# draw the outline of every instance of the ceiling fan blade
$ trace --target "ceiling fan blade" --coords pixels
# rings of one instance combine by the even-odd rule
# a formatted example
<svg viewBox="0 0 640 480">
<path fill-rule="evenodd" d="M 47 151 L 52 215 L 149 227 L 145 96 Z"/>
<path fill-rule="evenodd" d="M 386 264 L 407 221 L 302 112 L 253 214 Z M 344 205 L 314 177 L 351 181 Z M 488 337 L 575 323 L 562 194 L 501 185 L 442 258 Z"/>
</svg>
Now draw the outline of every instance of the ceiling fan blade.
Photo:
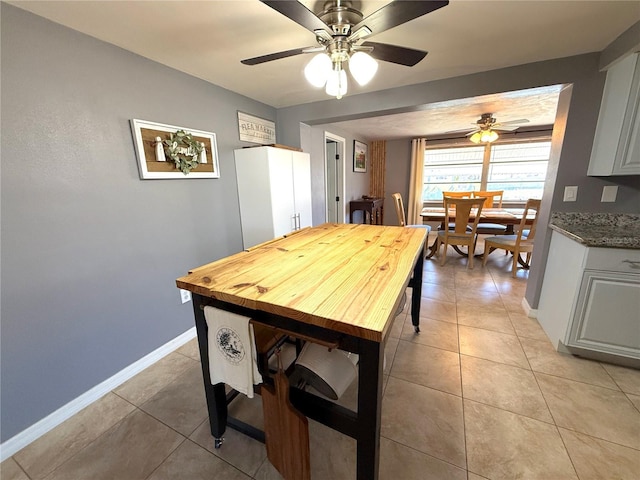
<svg viewBox="0 0 640 480">
<path fill-rule="evenodd" d="M 430 0 L 396 0 L 386 5 L 368 16 L 351 28 L 352 33 L 364 26 L 368 27 L 373 33 L 377 34 L 441 8 L 449 4 L 449 0 L 440 0 L 436 1 Z M 264 2 L 267 3 L 290 3 L 288 2 Z"/>
<path fill-rule="evenodd" d="M 468 128 L 463 128 L 465 129 L 448 130 L 450 131 L 441 132 L 446 135 L 451 134 L 463 133 L 463 132 L 469 135 L 476 132 L 477 131 L 479 131 L 479 129 L 475 129 L 470 132 Z"/>
<path fill-rule="evenodd" d="M 495 126 L 490 129 L 500 132 L 512 132 L 518 129 L 520 127 L 518 126 L 514 126 L 508 127 L 510 126 L 505 127 L 501 125 L 502 126 Z"/>
<path fill-rule="evenodd" d="M 289 57 L 305 53 L 309 50 L 316 47 L 304 47 L 306 48 L 301 48 L 284 51 L 279 52 L 247 59 L 241 60 L 241 63 L 245 65 L 255 65 L 271 61 Z"/>
<path fill-rule="evenodd" d="M 529 120 L 527 119 L 519 119 L 515 120 L 512 120 L 504 122 L 499 122 L 494 125 L 501 125 L 499 126 L 507 125 L 520 124 L 525 123 L 529 123 Z"/>
<path fill-rule="evenodd" d="M 260 0 L 260 1 L 312 32 L 319 30 L 323 30 L 330 34 L 332 33 L 332 30 L 310 10 L 298 1 L 284 0 Z"/>
<path fill-rule="evenodd" d="M 429 52 L 398 46 L 374 42 L 364 42 L 361 46 L 368 47 L 373 47 L 373 51 L 369 53 L 373 58 L 384 61 L 407 66 L 414 66 L 424 58 Z"/>
</svg>

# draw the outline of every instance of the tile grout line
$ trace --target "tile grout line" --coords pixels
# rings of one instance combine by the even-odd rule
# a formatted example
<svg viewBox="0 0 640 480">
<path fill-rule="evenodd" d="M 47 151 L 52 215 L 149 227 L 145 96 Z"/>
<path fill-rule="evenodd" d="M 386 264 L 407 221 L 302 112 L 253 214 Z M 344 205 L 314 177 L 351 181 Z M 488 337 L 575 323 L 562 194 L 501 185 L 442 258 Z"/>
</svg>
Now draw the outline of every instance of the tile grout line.
<svg viewBox="0 0 640 480">
<path fill-rule="evenodd" d="M 14 459 L 13 460 L 18 466 L 21 472 L 25 474 L 29 480 L 33 480 L 33 477 L 26 472 L 25 468 L 23 468 L 23 467 L 18 460 L 18 459 L 13 456 L 12 456 L 5 460 L 5 462 L 10 459 Z"/>
<path fill-rule="evenodd" d="M 468 455 L 467 432 L 467 423 L 466 419 L 464 390 L 462 366 L 462 357 L 460 337 L 460 332 L 458 320 L 458 306 L 456 301 L 456 329 L 458 345 L 458 364 L 460 383 L 461 401 L 463 436 L 463 444 L 465 456 L 465 467 L 467 478 L 469 477 L 469 462 Z M 457 288 L 455 289 L 456 295 L 456 299 L 457 301 Z"/>
<path fill-rule="evenodd" d="M 184 442 L 188 440 L 188 439 L 181 435 L 184 439 L 170 452 L 168 454 L 145 478 L 145 480 L 151 477 L 169 458 L 178 448 L 184 444 Z"/>
<path fill-rule="evenodd" d="M 576 381 L 574 382 L 594 387 L 606 388 L 608 387 L 604 387 L 561 377 L 554 375 L 550 375 L 543 372 L 534 372 L 534 377 L 542 394 L 544 400 L 551 415 L 555 425 L 556 429 L 562 428 L 576 433 L 582 435 L 598 440 L 623 447 L 638 451 L 640 450 L 611 440 L 600 437 L 571 428 L 563 426 L 558 425 L 552 410 L 549 406 L 544 392 L 540 386 L 538 380 L 536 373 L 544 375 L 552 376 L 558 378 L 569 381 Z M 612 391 L 616 391 L 618 390 L 608 389 Z M 625 393 L 620 391 L 620 393 Z M 568 449 L 567 452 L 568 455 Z"/>
<path fill-rule="evenodd" d="M 76 452 L 70 457 L 50 471 L 43 477 L 43 480 L 50 478 L 52 474 L 58 470 L 79 455 L 89 447 L 97 442 L 102 437 L 116 428 L 127 418 L 134 414 L 136 410 L 133 410 L 119 420 L 110 427 L 101 433 L 88 443 L 82 448 Z M 136 409 L 138 408 L 134 406 Z"/>
<path fill-rule="evenodd" d="M 386 440 L 397 444 L 410 449 L 418 454 L 426 456 L 447 464 L 466 472 L 466 468 L 464 468 L 447 460 L 445 460 L 432 454 L 423 451 L 418 449 L 411 445 L 406 444 L 400 441 L 381 435 L 381 438 L 385 438 Z"/>
<path fill-rule="evenodd" d="M 560 432 L 559 428 L 556 424 L 555 427 L 557 433 L 564 448 L 568 458 L 575 473 L 576 477 L 580 480 L 580 476 L 579 475 L 573 459 L 570 454 L 569 449 L 568 449 L 564 438 Z"/>
</svg>

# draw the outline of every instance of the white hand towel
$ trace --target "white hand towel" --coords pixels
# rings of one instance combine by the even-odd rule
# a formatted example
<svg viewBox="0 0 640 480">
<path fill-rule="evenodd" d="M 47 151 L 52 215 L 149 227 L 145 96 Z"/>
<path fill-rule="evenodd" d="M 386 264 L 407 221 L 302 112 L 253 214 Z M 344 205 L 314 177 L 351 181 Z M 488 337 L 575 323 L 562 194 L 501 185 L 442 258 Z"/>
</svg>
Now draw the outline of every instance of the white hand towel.
<svg viewBox="0 0 640 480">
<path fill-rule="evenodd" d="M 258 369 L 254 334 L 253 327 L 249 322 L 249 318 L 209 306 L 204 309 L 205 318 L 208 326 L 208 340 L 210 379 L 212 385 L 223 382 L 250 398 L 254 397 L 253 386 L 262 383 L 262 378 Z"/>
</svg>

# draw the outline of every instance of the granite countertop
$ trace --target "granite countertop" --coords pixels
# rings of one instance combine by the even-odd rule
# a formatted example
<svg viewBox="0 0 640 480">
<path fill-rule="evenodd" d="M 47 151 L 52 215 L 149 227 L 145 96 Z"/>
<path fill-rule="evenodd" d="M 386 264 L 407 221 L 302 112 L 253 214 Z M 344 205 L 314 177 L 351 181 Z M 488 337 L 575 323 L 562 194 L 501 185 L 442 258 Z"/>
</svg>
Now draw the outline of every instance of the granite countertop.
<svg viewBox="0 0 640 480">
<path fill-rule="evenodd" d="M 621 248 L 640 249 L 640 214 L 577 213 L 553 212 L 551 216 L 550 228 L 572 239 L 589 247 Z"/>
</svg>

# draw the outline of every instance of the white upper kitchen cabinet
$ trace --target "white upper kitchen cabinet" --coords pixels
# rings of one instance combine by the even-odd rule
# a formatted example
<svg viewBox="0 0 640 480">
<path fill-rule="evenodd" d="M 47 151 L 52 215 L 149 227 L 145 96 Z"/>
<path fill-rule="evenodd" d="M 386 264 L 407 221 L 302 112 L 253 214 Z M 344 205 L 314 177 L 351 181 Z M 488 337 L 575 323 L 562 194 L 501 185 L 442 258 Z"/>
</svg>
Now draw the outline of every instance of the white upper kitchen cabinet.
<svg viewBox="0 0 640 480">
<path fill-rule="evenodd" d="M 588 171 L 588 176 L 636 175 L 640 175 L 640 54 L 635 53 L 626 57 L 617 63 L 608 70 Z"/>
<path fill-rule="evenodd" d="M 243 240 L 245 249 L 308 226 L 312 225 L 310 155 L 306 153 L 288 149 L 264 146 L 234 150 Z"/>
</svg>

